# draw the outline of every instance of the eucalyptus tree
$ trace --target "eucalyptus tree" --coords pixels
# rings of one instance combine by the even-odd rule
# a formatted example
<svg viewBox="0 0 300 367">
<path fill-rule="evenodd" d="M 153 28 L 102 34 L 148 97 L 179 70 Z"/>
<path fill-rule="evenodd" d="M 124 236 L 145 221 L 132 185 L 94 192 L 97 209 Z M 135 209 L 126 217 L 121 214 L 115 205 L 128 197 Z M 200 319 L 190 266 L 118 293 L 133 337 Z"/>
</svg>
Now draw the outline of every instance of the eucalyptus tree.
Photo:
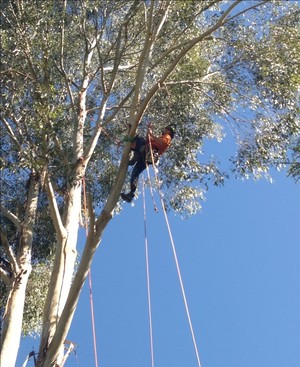
<svg viewBox="0 0 300 367">
<path fill-rule="evenodd" d="M 241 144 L 240 154 L 236 158 L 239 171 L 266 172 L 270 164 L 278 164 L 299 134 L 296 99 L 299 71 L 291 59 L 291 55 L 297 59 L 297 36 L 289 22 L 295 22 L 298 13 L 295 2 L 266 1 L 249 1 L 99 0 L 48 1 L 10 0 L 2 3 L 2 42 L 1 57 L 2 103 L 1 124 L 5 134 L 3 140 L 2 181 L 16 190 L 15 194 L 6 194 L 2 207 L 3 229 L 1 233 L 2 251 L 7 268 L 0 267 L 8 290 L 7 305 L 3 316 L 2 357 L 8 367 L 15 365 L 17 349 L 15 343 L 20 337 L 25 291 L 33 262 L 48 265 L 51 273 L 43 311 L 41 339 L 37 366 L 63 366 L 66 358 L 63 347 L 84 281 L 107 224 L 121 207 L 119 196 L 126 178 L 131 142 L 137 131 L 145 133 L 150 122 L 157 133 L 165 123 L 174 122 L 177 128 L 176 139 L 160 166 L 161 189 L 165 191 L 165 201 L 168 208 L 184 213 L 195 213 L 200 208 L 205 188 L 211 178 L 216 185 L 224 182 L 224 175 L 214 160 L 203 161 L 201 154 L 204 141 L 209 138 L 222 139 L 222 122 L 230 127 Z M 84 250 L 75 271 L 78 229 L 82 218 L 88 223 L 88 233 Z M 260 136 L 266 143 L 265 132 L 271 140 L 272 145 L 265 145 L 264 159 L 250 159 L 257 149 Z M 82 185 L 88 186 L 87 210 L 83 210 Z M 53 249 L 53 263 L 42 249 Z M 33 245 L 40 250 L 34 259 Z M 282 89 L 280 85 L 287 82 L 290 86 Z M 285 37 L 286 28 L 293 38 Z M 274 79 L 271 74 L 281 71 Z"/>
</svg>

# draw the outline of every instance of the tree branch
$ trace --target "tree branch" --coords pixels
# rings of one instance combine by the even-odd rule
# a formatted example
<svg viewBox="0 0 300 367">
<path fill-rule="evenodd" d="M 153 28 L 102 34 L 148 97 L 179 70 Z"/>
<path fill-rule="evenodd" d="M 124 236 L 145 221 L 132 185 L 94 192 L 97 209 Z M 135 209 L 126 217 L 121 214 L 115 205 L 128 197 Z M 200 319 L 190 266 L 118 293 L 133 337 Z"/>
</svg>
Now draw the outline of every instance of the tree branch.
<svg viewBox="0 0 300 367">
<path fill-rule="evenodd" d="M 116 49 L 115 53 L 114 64 L 108 87 L 107 86 L 106 93 L 110 93 L 113 87 L 116 77 L 121 60 L 122 54 L 124 51 L 124 47 L 121 51 L 121 42 L 123 34 L 122 33 L 122 27 L 119 31 L 116 44 Z"/>
<path fill-rule="evenodd" d="M 1 242 L 3 245 L 5 249 L 5 251 L 8 257 L 9 261 L 12 266 L 12 269 L 15 275 L 19 273 L 19 266 L 17 262 L 15 254 L 10 244 L 9 243 L 6 235 L 2 228 L 0 228 L 0 232 Z"/>
<path fill-rule="evenodd" d="M 0 266 L 0 278 L 8 287 L 12 282 L 12 281 L 10 277 L 8 276 L 6 271 Z"/>
<path fill-rule="evenodd" d="M 212 72 L 205 75 L 200 79 L 189 80 L 185 80 L 173 81 L 164 82 L 164 85 L 170 85 L 168 86 L 177 85 L 181 85 L 186 84 L 191 85 L 198 84 L 202 84 L 205 80 L 214 75 L 220 73 L 219 69 L 218 71 Z"/>
<path fill-rule="evenodd" d="M 153 31 L 153 38 L 155 39 L 159 34 L 166 19 L 168 12 L 169 9 L 172 2 L 172 0 L 169 0 L 164 3 L 160 3 L 166 8 L 164 9 L 161 8 L 158 15 L 160 16 L 160 19 L 158 19 L 157 24 Z"/>
<path fill-rule="evenodd" d="M 240 0 L 236 0 L 227 9 L 218 20 L 215 25 L 212 26 L 207 30 L 197 37 L 189 41 L 185 47 L 181 50 L 169 67 L 160 78 L 157 83 L 154 84 L 142 102 L 140 110 L 138 114 L 137 119 L 141 119 L 146 109 L 148 104 L 153 97 L 156 93 L 159 88 L 173 71 L 177 65 L 182 59 L 196 44 L 200 42 L 215 31 L 220 27 L 226 23 L 226 18 L 231 11 L 242 1 Z"/>
<path fill-rule="evenodd" d="M 87 192 L 86 196 L 87 202 L 87 208 L 90 221 L 89 226 L 90 226 L 90 230 L 94 231 L 95 221 L 95 215 L 93 207 L 93 202 L 91 193 Z"/>
<path fill-rule="evenodd" d="M 0 116 L 8 133 L 15 144 L 20 151 L 21 149 L 21 145 L 15 135 L 9 123 L 3 115 L 1 114 Z"/>
<path fill-rule="evenodd" d="M 102 126 L 107 124 L 113 119 L 133 93 L 135 89 L 135 87 L 126 95 L 120 103 L 117 109 L 108 117 L 104 123 L 103 122 L 106 106 L 109 96 L 113 87 L 120 64 L 122 55 L 124 51 L 125 45 L 121 50 L 122 31 L 124 27 L 126 28 L 128 23 L 133 17 L 136 13 L 141 5 L 140 0 L 135 0 L 135 1 L 125 17 L 125 18 L 121 25 L 116 42 L 116 48 L 112 73 L 109 83 L 108 87 L 106 88 L 103 75 L 104 69 L 100 51 L 98 47 L 98 43 L 96 43 L 97 47 L 99 60 L 101 61 L 101 70 L 102 68 L 101 79 L 102 87 L 105 93 L 100 106 L 96 109 L 99 109 L 99 112 L 94 133 L 92 137 L 91 137 L 83 154 L 85 161 L 85 166 L 88 163 L 96 146 L 97 142 L 102 131 Z"/>
<path fill-rule="evenodd" d="M 270 0 L 265 0 L 253 5 L 248 8 L 241 11 L 227 20 L 227 22 L 228 22 L 242 14 L 252 9 L 259 7 L 259 6 L 264 4 L 268 2 L 270 2 Z"/>
<path fill-rule="evenodd" d="M 48 172 L 46 172 L 45 177 L 46 188 L 47 196 L 49 201 L 49 205 L 54 224 L 55 229 L 58 236 L 62 239 L 67 236 L 67 233 L 65 228 L 63 225 L 58 206 L 56 200 L 53 188 Z"/>
<path fill-rule="evenodd" d="M 74 342 L 68 341 L 67 340 L 63 343 L 65 344 L 69 343 L 69 347 L 68 347 L 66 352 L 60 365 L 62 367 L 64 367 L 65 363 L 66 363 L 67 359 L 72 351 L 76 348 L 76 344 L 72 343 Z"/>
<path fill-rule="evenodd" d="M 1 208 L 1 213 L 14 224 L 18 231 L 22 230 L 21 229 L 21 222 L 19 218 L 14 214 L 7 209 L 2 205 L 1 204 L 0 210 Z"/>
<path fill-rule="evenodd" d="M 119 105 L 115 110 L 109 117 L 105 119 L 104 124 L 105 125 L 106 125 L 115 118 L 115 117 L 119 111 L 123 108 L 125 104 L 129 99 L 132 95 L 134 91 L 134 86 L 123 99 L 119 104 Z"/>
<path fill-rule="evenodd" d="M 20 253 L 18 257 L 19 264 L 31 264 L 31 253 L 33 238 L 34 229 L 34 224 L 36 220 L 36 215 L 38 203 L 40 183 L 40 175 L 32 171 L 30 175 L 30 180 L 27 197 L 25 213 L 24 218 L 22 225 L 22 229 L 20 235 Z"/>
<path fill-rule="evenodd" d="M 67 88 L 68 93 L 71 103 L 72 110 L 74 115 L 74 118 L 77 119 L 77 113 L 75 105 L 74 97 L 72 91 L 70 87 L 70 83 L 65 70 L 64 65 L 64 38 L 65 26 L 64 19 L 66 11 L 67 1 L 68 0 L 64 0 L 62 18 L 61 24 L 60 43 L 60 70 L 65 80 L 65 84 Z"/>
<path fill-rule="evenodd" d="M 85 167 L 87 165 L 93 153 L 100 135 L 101 135 L 102 130 L 102 126 L 101 122 L 102 122 L 104 117 L 106 105 L 108 100 L 108 96 L 105 96 L 102 101 L 100 106 L 99 107 L 99 113 L 94 133 L 92 137 L 91 137 L 83 154 Z"/>
<path fill-rule="evenodd" d="M 162 54 L 159 58 L 155 63 L 151 65 L 151 69 L 153 69 L 162 62 L 162 60 L 174 51 L 187 47 L 193 42 L 197 43 L 199 42 L 208 36 L 221 26 L 223 22 L 227 16 L 232 10 L 235 7 L 242 1 L 240 0 L 236 0 L 222 15 L 218 20 L 217 23 L 202 34 L 194 39 L 194 40 L 185 40 L 181 43 L 180 44 L 176 43 Z M 205 35 L 206 36 L 202 37 L 204 33 Z M 198 39 L 200 40 L 195 42 Z"/>
</svg>

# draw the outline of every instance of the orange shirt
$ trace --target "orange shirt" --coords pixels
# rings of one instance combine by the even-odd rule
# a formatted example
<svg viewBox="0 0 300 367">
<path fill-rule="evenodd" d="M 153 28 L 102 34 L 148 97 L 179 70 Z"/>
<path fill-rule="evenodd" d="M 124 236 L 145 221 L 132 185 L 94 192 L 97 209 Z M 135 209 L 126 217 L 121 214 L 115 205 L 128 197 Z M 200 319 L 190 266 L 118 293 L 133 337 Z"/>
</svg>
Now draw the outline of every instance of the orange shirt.
<svg viewBox="0 0 300 367">
<path fill-rule="evenodd" d="M 157 150 L 160 155 L 162 155 L 167 149 L 170 146 L 172 138 L 171 137 L 168 133 L 164 133 L 159 137 L 150 136 L 150 142 L 152 146 L 153 149 Z"/>
</svg>

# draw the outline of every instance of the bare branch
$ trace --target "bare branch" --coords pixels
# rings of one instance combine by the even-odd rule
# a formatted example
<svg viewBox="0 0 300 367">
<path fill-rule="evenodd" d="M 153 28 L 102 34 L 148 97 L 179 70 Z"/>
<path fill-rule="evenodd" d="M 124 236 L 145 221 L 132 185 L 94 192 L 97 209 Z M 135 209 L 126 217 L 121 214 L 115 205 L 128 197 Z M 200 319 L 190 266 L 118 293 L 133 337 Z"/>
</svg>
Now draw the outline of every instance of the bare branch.
<svg viewBox="0 0 300 367">
<path fill-rule="evenodd" d="M 139 6 L 141 5 L 139 0 L 136 0 L 125 16 L 123 21 L 120 27 L 117 38 L 115 44 L 113 48 L 115 50 L 114 63 L 113 67 L 111 70 L 112 72 L 108 86 L 105 90 L 105 93 L 110 93 L 113 87 L 117 74 L 119 70 L 124 70 L 128 68 L 131 68 L 135 65 L 121 66 L 120 68 L 121 59 L 126 47 L 127 41 L 127 29 L 129 21 L 133 18 L 138 10 Z M 102 64 L 102 73 L 111 68 L 103 68 Z M 123 46 L 122 44 L 122 40 L 125 40 Z M 104 81 L 102 84 L 104 85 Z M 102 76 L 103 79 L 103 73 Z"/>
<path fill-rule="evenodd" d="M 30 175 L 30 180 L 27 197 L 25 213 L 21 231 L 20 236 L 20 243 L 19 245 L 20 249 L 20 253 L 18 256 L 18 260 L 20 264 L 31 264 L 31 252 L 33 239 L 34 225 L 36 218 L 39 194 L 40 182 L 40 175 L 33 171 L 32 171 Z"/>
<path fill-rule="evenodd" d="M 90 139 L 84 152 L 85 166 L 88 163 L 92 155 L 95 148 L 100 135 L 101 135 L 104 126 L 114 119 L 118 112 L 123 108 L 125 104 L 134 92 L 134 86 L 131 90 L 123 99 L 115 109 L 115 110 L 104 122 L 103 119 L 104 113 L 103 106 L 98 107 L 99 110 L 102 110 L 102 113 L 99 113 L 99 114 L 94 133 Z"/>
<path fill-rule="evenodd" d="M 93 203 L 92 196 L 90 192 L 87 192 L 86 196 L 87 202 L 87 208 L 90 221 L 89 226 L 90 226 L 90 230 L 93 230 L 94 232 L 95 220 L 95 215 L 93 207 Z"/>
<path fill-rule="evenodd" d="M 226 18 L 230 13 L 242 0 L 236 0 L 231 4 L 214 25 L 197 37 L 189 41 L 183 49 L 179 53 L 171 64 L 160 78 L 157 83 L 154 84 L 143 101 L 140 108 L 139 112 L 136 117 L 136 121 L 137 120 L 141 119 L 150 101 L 156 93 L 159 88 L 173 71 L 177 65 L 188 52 L 198 43 L 204 40 L 208 36 L 210 35 L 220 27 L 226 23 Z"/>
<path fill-rule="evenodd" d="M 66 73 L 64 66 L 64 37 L 65 27 L 64 18 L 66 10 L 67 2 L 67 0 L 64 0 L 63 12 L 62 17 L 61 25 L 60 44 L 60 70 L 65 80 L 65 82 L 68 92 L 71 103 L 72 110 L 75 117 L 76 119 L 77 117 L 76 108 L 75 106 L 74 97 L 71 89 L 69 80 Z"/>
<path fill-rule="evenodd" d="M 122 55 L 125 45 L 122 50 L 121 47 L 121 41 L 123 37 L 122 28 L 121 28 L 118 35 L 116 44 L 116 48 L 115 55 L 114 64 L 111 76 L 108 87 L 106 91 L 106 93 L 110 93 L 113 87 L 119 67 L 121 60 Z"/>
<path fill-rule="evenodd" d="M 100 112 L 99 115 L 98 120 L 95 129 L 94 133 L 90 139 L 85 150 L 83 154 L 85 162 L 85 166 L 88 163 L 93 153 L 100 135 L 101 135 L 101 133 L 103 128 L 100 122 L 102 119 L 104 115 L 104 111 L 105 109 L 103 105 L 99 107 Z"/>
<path fill-rule="evenodd" d="M 160 18 L 157 23 L 158 23 L 154 30 L 153 35 L 153 36 L 155 39 L 158 35 L 167 17 L 168 11 L 172 2 L 172 0 L 168 0 L 170 1 L 167 1 L 160 4 L 163 5 L 165 9 L 162 9 L 162 6 L 159 12 L 160 14 L 159 13 Z"/>
<path fill-rule="evenodd" d="M 227 22 L 228 22 L 246 12 L 250 10 L 258 7 L 268 2 L 270 2 L 270 0 L 264 0 L 259 3 L 255 4 L 252 6 L 241 11 L 228 19 Z"/>
<path fill-rule="evenodd" d="M 20 151 L 21 149 L 21 145 L 15 135 L 9 123 L 3 115 L 1 114 L 0 116 L 8 133 L 15 144 Z"/>
<path fill-rule="evenodd" d="M 5 70 L 0 72 L 0 75 L 6 75 L 12 73 L 12 74 L 14 73 L 18 75 L 23 77 L 25 79 L 29 78 L 29 79 L 33 80 L 31 76 L 29 75 L 31 74 L 27 74 L 22 72 L 18 70 L 16 70 L 12 68 Z"/>
<path fill-rule="evenodd" d="M 14 224 L 18 231 L 19 230 L 20 232 L 21 226 L 21 222 L 19 218 L 14 214 L 7 209 L 2 205 L 1 206 L 1 213 Z"/>
<path fill-rule="evenodd" d="M 205 6 L 201 9 L 200 13 L 202 13 L 209 9 L 209 8 L 222 1 L 223 0 L 215 0 Z"/>
<path fill-rule="evenodd" d="M 46 172 L 45 176 L 46 190 L 50 208 L 51 213 L 54 224 L 55 229 L 57 234 L 61 239 L 67 236 L 67 233 L 65 228 L 63 225 L 58 206 L 56 200 L 55 195 L 51 181 L 48 172 Z"/>
<path fill-rule="evenodd" d="M 212 76 L 220 73 L 220 71 L 216 71 L 209 73 L 203 76 L 201 79 L 185 80 L 172 81 L 164 82 L 164 85 L 170 85 L 168 86 L 177 85 L 182 85 L 186 84 L 191 85 L 199 84 L 203 84 L 203 82 Z"/>
<path fill-rule="evenodd" d="M 19 272 L 19 268 L 14 251 L 9 243 L 6 235 L 2 228 L 0 228 L 0 230 L 1 242 L 5 249 L 5 251 L 9 260 L 10 264 L 12 265 L 12 269 L 15 274 L 16 274 Z"/>
<path fill-rule="evenodd" d="M 37 74 L 34 68 L 33 62 L 30 56 L 30 49 L 28 43 L 28 41 L 26 37 L 24 37 L 24 33 L 21 26 L 17 15 L 15 11 L 13 6 L 11 6 L 12 13 L 14 16 L 15 20 L 18 26 L 14 28 L 17 30 L 15 31 L 19 33 L 20 37 L 23 41 L 24 42 L 20 42 L 20 47 L 21 47 L 27 61 L 31 75 L 34 81 L 37 82 L 38 79 Z M 21 12 L 21 7 L 19 7 L 19 11 Z"/>
<path fill-rule="evenodd" d="M 94 150 L 100 135 L 102 131 L 102 126 L 105 125 L 113 119 L 133 93 L 135 88 L 134 86 L 131 91 L 126 95 L 115 110 L 114 113 L 109 116 L 103 124 L 103 120 L 107 102 L 115 81 L 118 72 L 120 68 L 121 57 L 125 49 L 126 43 L 122 47 L 121 42 L 123 34 L 123 29 L 125 29 L 125 33 L 127 32 L 126 28 L 129 21 L 136 13 L 141 4 L 139 0 L 136 0 L 133 4 L 131 8 L 128 12 L 120 28 L 116 42 L 115 47 L 115 52 L 114 63 L 108 87 L 105 86 L 104 77 L 104 71 L 103 62 L 98 45 L 99 34 L 97 35 L 96 42 L 97 49 L 100 62 L 101 74 L 101 79 L 102 87 L 104 91 L 105 95 L 101 102 L 101 105 L 96 109 L 99 110 L 98 117 L 96 123 L 96 127 L 93 135 L 87 145 L 87 147 L 84 152 L 85 164 L 87 164 Z M 139 59 L 144 61 L 144 58 Z M 123 66 L 121 69 L 124 70 Z"/>
<path fill-rule="evenodd" d="M 67 340 L 65 340 L 64 344 L 69 344 L 69 348 L 65 347 L 67 350 L 65 354 L 61 363 L 60 362 L 61 367 L 63 367 L 65 364 L 67 360 L 67 359 L 72 351 L 74 350 L 76 346 L 77 345 L 72 342 Z"/>
<path fill-rule="evenodd" d="M 0 266 L 0 278 L 5 284 L 9 286 L 12 282 L 11 278 L 9 276 L 5 270 Z"/>
<path fill-rule="evenodd" d="M 65 166 L 69 165 L 68 164 L 68 161 L 65 153 L 62 147 L 61 141 L 60 140 L 58 136 L 58 135 L 55 134 L 52 138 L 54 142 L 56 148 L 61 160 L 64 162 Z M 52 129 L 54 129 L 52 121 L 49 118 L 48 122 Z M 56 191 L 56 188 L 55 189 Z"/>
<path fill-rule="evenodd" d="M 186 40 L 181 43 L 180 44 L 176 43 L 162 54 L 159 58 L 155 63 L 151 65 L 151 69 L 153 69 L 162 62 L 162 60 L 173 52 L 177 50 L 188 48 L 192 44 L 193 44 L 191 48 L 196 44 L 201 41 L 205 39 L 209 36 L 217 29 L 224 24 L 225 24 L 225 22 L 227 16 L 233 9 L 235 7 L 242 1 L 240 0 L 236 0 L 236 1 L 232 3 L 228 9 L 222 14 L 218 20 L 215 25 L 212 26 L 206 31 L 199 36 L 195 38 L 192 40 Z"/>
<path fill-rule="evenodd" d="M 80 126 L 80 123 L 75 103 L 75 99 L 71 88 L 71 82 L 69 79 L 65 70 L 64 63 L 64 50 L 65 28 L 65 24 L 64 19 L 66 11 L 67 1 L 68 0 L 64 0 L 63 9 L 62 19 L 61 21 L 60 44 L 60 68 L 58 68 L 64 77 L 65 83 L 71 103 L 71 105 L 74 117 L 75 124 L 74 135 L 75 144 L 74 145 L 74 149 L 77 151 L 76 154 L 77 159 L 80 155 L 81 147 L 78 152 L 78 145 L 81 146 L 81 143 L 77 144 L 78 142 L 78 126 Z M 79 89 L 81 87 L 75 86 Z M 56 144 L 58 144 L 58 141 L 56 141 Z M 82 97 L 79 99 L 81 101 Z"/>
</svg>

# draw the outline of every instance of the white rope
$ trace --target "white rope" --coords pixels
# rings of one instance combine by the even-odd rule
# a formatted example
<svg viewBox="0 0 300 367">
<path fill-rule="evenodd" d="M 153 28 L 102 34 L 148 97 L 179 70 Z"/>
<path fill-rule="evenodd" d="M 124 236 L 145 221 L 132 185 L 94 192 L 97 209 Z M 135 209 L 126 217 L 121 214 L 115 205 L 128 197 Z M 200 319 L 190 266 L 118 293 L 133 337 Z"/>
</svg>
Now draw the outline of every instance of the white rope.
<svg viewBox="0 0 300 367">
<path fill-rule="evenodd" d="M 163 199 L 163 195 L 160 189 L 159 185 L 159 181 L 155 167 L 153 152 L 151 143 L 149 143 L 150 149 L 151 154 L 152 164 L 154 168 L 154 172 L 157 188 L 159 195 L 163 212 L 168 230 L 169 235 L 176 266 L 177 271 L 184 303 L 187 316 L 191 334 L 195 351 L 196 356 L 198 364 L 198 367 L 201 367 L 200 357 L 197 345 L 193 327 L 191 318 L 187 301 L 186 295 L 182 278 L 179 264 L 175 246 L 168 218 Z"/>
<path fill-rule="evenodd" d="M 174 257 L 176 265 L 178 276 L 185 307 L 188 320 L 191 333 L 198 364 L 199 367 L 201 367 L 201 364 L 197 345 L 194 332 L 190 314 L 186 296 L 183 282 L 180 269 L 176 251 L 174 242 L 169 222 L 161 194 L 160 195 L 161 199 L 161 203 L 165 218 L 172 247 Z"/>
<path fill-rule="evenodd" d="M 152 186 L 151 181 L 151 179 L 149 167 L 148 163 L 146 161 L 147 176 L 148 176 L 150 191 L 151 196 L 153 204 L 154 210 L 156 212 L 158 212 L 158 210 L 155 200 Z"/>
<path fill-rule="evenodd" d="M 97 348 L 96 329 L 95 325 L 94 306 L 93 298 L 92 283 L 92 279 L 91 270 L 90 268 L 88 272 L 89 288 L 89 297 L 90 301 L 91 317 L 92 328 L 93 344 L 95 367 L 98 367 L 98 357 Z M 83 190 L 84 206 L 85 224 L 85 228 L 86 238 L 88 237 L 88 233 L 87 212 L 87 205 L 86 190 L 85 179 L 83 176 L 82 182 Z"/>
<path fill-rule="evenodd" d="M 145 248 L 146 264 L 147 286 L 148 310 L 149 318 L 149 323 L 150 343 L 151 363 L 151 367 L 154 367 L 154 357 L 153 338 L 152 319 L 151 300 L 150 281 L 149 260 L 148 241 L 147 237 L 146 214 L 146 205 L 145 194 L 144 181 L 144 177 L 143 179 L 142 190 L 143 194 L 143 198 L 144 218 L 144 228 Z"/>
</svg>

